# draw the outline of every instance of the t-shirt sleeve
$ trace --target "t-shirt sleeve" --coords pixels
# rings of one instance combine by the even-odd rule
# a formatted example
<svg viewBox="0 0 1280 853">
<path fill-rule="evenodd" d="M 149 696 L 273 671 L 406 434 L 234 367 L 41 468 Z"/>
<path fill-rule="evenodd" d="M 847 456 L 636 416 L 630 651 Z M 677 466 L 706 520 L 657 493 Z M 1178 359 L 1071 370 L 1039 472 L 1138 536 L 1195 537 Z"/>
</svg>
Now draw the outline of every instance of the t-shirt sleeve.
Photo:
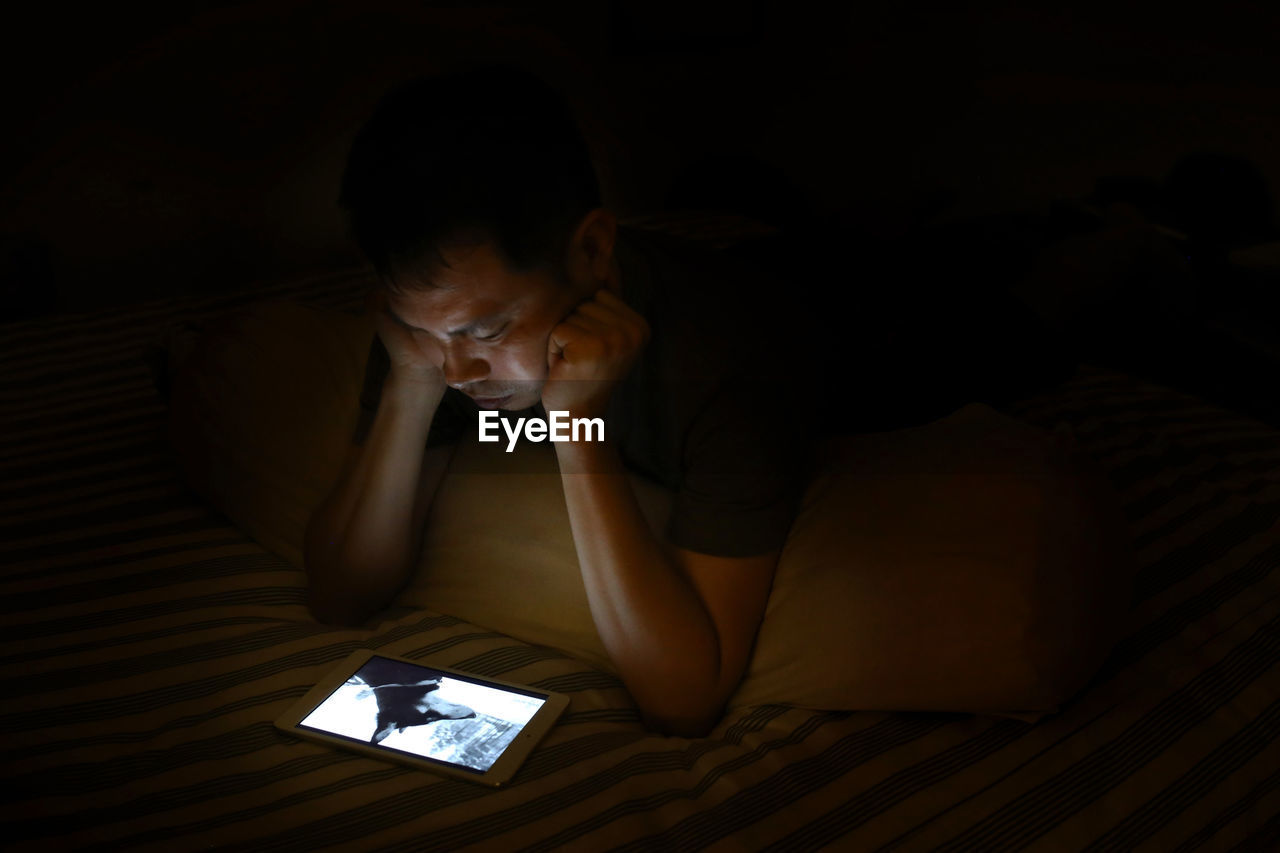
<svg viewBox="0 0 1280 853">
<path fill-rule="evenodd" d="M 763 407 L 754 401 L 759 390 L 742 381 L 725 383 L 695 418 L 684 441 L 682 480 L 675 496 L 666 536 L 673 545 L 705 554 L 728 557 L 750 557 L 783 547 L 801 497 L 807 447 L 802 429 L 775 406 Z"/>
<path fill-rule="evenodd" d="M 362 446 L 367 438 L 377 414 L 383 385 L 390 371 L 389 355 L 380 337 L 375 334 L 372 340 L 359 402 L 360 409 L 352 442 Z M 468 422 L 466 397 L 451 387 L 445 392 L 429 430 L 426 446 L 430 447 L 458 442 Z"/>
</svg>

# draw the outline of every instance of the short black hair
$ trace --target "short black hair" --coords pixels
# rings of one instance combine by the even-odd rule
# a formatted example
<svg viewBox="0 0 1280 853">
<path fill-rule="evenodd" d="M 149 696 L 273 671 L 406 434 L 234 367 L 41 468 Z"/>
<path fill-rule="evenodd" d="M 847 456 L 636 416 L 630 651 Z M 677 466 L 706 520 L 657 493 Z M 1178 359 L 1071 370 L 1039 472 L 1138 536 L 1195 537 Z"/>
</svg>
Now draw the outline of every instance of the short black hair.
<svg viewBox="0 0 1280 853">
<path fill-rule="evenodd" d="M 403 82 L 387 93 L 353 141 L 342 182 L 339 204 L 346 211 L 350 232 L 385 286 L 397 291 L 431 284 L 419 276 L 444 263 L 439 247 L 455 243 L 491 242 L 509 270 L 519 273 L 559 269 L 574 229 L 588 212 L 602 205 L 599 183 L 586 142 L 565 99 L 546 82 L 529 71 L 507 63 L 481 63 Z"/>
</svg>

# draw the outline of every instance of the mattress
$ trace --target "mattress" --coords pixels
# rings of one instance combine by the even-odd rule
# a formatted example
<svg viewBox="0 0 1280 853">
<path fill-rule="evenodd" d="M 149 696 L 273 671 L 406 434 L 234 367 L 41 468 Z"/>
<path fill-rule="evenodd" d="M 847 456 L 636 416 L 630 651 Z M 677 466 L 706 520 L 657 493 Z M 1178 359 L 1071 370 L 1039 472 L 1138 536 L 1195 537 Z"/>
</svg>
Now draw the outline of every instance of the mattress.
<svg viewBox="0 0 1280 853">
<path fill-rule="evenodd" d="M 165 332 L 268 297 L 357 312 L 366 280 L 363 270 L 344 270 L 247 292 L 161 300 L 112 311 L 29 320 L 3 326 L 3 435 L 0 454 L 2 625 L 3 836 L 7 849 L 512 850 L 692 849 L 950 851 L 1275 850 L 1280 827 L 1280 431 L 1182 393 L 1090 364 L 1062 385 L 1006 409 L 1042 427 L 1066 421 L 1121 494 L 1141 562 L 1130 628 L 1091 684 L 1058 713 L 1037 723 L 969 714 L 812 711 L 775 704 L 736 709 L 705 738 L 666 737 L 647 732 L 617 678 L 563 654 L 434 612 L 395 608 L 372 628 L 340 629 L 318 625 L 307 614 L 303 574 L 250 539 L 188 492 L 164 441 L 165 405 L 154 385 L 146 354 Z M 272 721 L 344 656 L 366 647 L 569 694 L 572 706 L 507 788 L 493 790 L 298 740 L 273 729 Z M 666 229 L 708 238 L 705 224 L 674 221 Z"/>
</svg>

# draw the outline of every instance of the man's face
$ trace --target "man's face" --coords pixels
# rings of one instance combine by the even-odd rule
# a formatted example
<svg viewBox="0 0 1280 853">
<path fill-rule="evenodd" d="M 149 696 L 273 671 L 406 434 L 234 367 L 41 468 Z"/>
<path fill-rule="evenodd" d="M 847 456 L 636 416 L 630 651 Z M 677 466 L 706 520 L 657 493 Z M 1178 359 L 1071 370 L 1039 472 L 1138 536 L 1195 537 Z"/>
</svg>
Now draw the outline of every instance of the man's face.
<svg viewBox="0 0 1280 853">
<path fill-rule="evenodd" d="M 548 341 L 552 330 L 592 293 L 590 285 L 575 286 L 568 277 L 545 272 L 518 274 L 508 270 L 489 242 L 475 245 L 440 250 L 449 267 L 440 267 L 430 279 L 438 286 L 388 296 L 388 305 L 393 315 L 407 325 L 430 333 L 443 352 L 445 379 L 449 385 L 471 396 L 481 408 L 515 410 L 527 408 L 539 402 L 548 367 Z"/>
</svg>

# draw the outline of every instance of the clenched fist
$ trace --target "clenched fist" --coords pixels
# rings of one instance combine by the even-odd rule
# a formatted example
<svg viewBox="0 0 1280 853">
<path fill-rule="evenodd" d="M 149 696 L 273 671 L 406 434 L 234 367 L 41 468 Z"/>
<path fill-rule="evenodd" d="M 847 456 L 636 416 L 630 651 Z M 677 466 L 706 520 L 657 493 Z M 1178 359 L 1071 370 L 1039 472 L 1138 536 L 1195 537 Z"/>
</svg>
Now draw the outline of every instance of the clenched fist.
<svg viewBox="0 0 1280 853">
<path fill-rule="evenodd" d="M 573 417 L 599 417 L 604 415 L 612 389 L 626 376 L 650 336 L 650 327 L 645 319 L 610 290 L 600 290 L 553 329 L 548 340 L 548 375 L 542 391 L 543 406 L 548 411 L 567 411 Z"/>
</svg>

